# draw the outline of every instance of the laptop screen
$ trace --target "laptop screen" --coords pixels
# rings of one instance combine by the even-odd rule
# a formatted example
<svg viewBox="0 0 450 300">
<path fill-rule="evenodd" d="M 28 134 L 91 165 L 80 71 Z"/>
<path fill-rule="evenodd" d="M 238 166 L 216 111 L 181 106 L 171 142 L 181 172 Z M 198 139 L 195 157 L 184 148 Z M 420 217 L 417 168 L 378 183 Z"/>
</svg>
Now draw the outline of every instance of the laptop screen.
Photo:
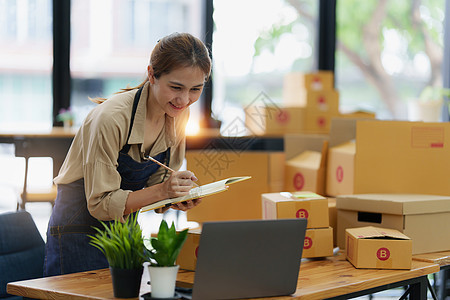
<svg viewBox="0 0 450 300">
<path fill-rule="evenodd" d="M 241 221 L 207 222 L 203 224 L 199 245 L 192 299 L 232 299 L 288 295 L 294 293 L 296 290 L 306 228 L 306 219 L 280 219 L 276 220 L 255 220 Z"/>
</svg>

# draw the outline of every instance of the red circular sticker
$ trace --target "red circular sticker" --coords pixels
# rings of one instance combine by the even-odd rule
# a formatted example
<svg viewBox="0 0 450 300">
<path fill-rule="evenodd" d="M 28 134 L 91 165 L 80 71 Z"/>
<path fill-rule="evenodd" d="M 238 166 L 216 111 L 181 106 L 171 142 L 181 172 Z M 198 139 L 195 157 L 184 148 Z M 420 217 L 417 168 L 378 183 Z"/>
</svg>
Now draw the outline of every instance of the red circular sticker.
<svg viewBox="0 0 450 300">
<path fill-rule="evenodd" d="M 276 119 L 278 122 L 279 123 L 284 124 L 288 122 L 290 118 L 289 113 L 287 111 L 283 110 L 282 110 L 277 114 Z"/>
<path fill-rule="evenodd" d="M 317 123 L 319 127 L 325 127 L 326 123 L 326 119 L 323 117 L 318 117 L 317 119 Z"/>
<path fill-rule="evenodd" d="M 319 105 L 323 105 L 326 104 L 326 99 L 322 96 L 320 96 L 317 100 Z"/>
<path fill-rule="evenodd" d="M 378 259 L 382 261 L 385 261 L 390 258 L 390 253 L 389 249 L 385 248 L 382 248 L 378 249 L 378 250 L 376 254 Z"/>
<path fill-rule="evenodd" d="M 304 242 L 304 249 L 310 249 L 312 246 L 313 242 L 311 238 L 309 237 L 305 237 Z"/>
<path fill-rule="evenodd" d="M 301 172 L 300 174 L 299 172 L 294 175 L 293 182 L 294 188 L 297 190 L 302 190 L 302 189 L 304 186 L 304 177 Z"/>
<path fill-rule="evenodd" d="M 336 170 L 336 178 L 339 183 L 342 182 L 344 174 L 344 172 L 342 166 L 338 166 Z"/>
<path fill-rule="evenodd" d="M 198 245 L 195 250 L 195 256 L 197 259 L 198 255 L 198 247 L 199 249 Z"/>
<path fill-rule="evenodd" d="M 307 210 L 305 209 L 299 209 L 296 213 L 296 218 L 305 218 L 307 219 L 309 215 Z"/>
</svg>

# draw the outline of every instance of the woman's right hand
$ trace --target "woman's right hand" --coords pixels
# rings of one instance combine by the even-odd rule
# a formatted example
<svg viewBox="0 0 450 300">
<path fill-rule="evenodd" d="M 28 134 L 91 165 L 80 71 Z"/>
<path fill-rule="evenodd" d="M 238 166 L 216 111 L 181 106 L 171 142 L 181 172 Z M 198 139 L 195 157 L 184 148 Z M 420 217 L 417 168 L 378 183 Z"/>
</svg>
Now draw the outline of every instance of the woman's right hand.
<svg viewBox="0 0 450 300">
<path fill-rule="evenodd" d="M 170 176 L 163 184 L 163 191 L 167 194 L 167 198 L 173 198 L 182 196 L 187 195 L 194 185 L 194 182 L 198 180 L 195 176 L 193 172 L 189 171 L 178 171 L 170 174 Z"/>
</svg>

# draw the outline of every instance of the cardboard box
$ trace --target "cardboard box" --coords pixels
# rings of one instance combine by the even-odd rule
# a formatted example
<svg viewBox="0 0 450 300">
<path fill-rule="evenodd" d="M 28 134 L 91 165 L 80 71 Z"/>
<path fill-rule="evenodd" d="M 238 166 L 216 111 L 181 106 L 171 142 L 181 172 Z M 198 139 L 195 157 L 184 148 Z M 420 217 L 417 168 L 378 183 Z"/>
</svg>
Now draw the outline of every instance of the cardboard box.
<svg viewBox="0 0 450 300">
<path fill-rule="evenodd" d="M 371 193 L 404 193 L 421 194 L 450 195 L 449 173 L 450 167 L 450 123 L 407 122 L 403 121 L 357 121 L 356 145 L 354 194 Z"/>
<path fill-rule="evenodd" d="M 177 259 L 177 263 L 180 267 L 182 269 L 193 271 L 195 271 L 197 260 L 198 253 L 198 249 L 201 233 L 200 227 L 195 229 L 190 229 L 188 232 L 187 238 L 181 250 Z"/>
<path fill-rule="evenodd" d="M 336 247 L 337 245 L 337 216 L 336 199 L 334 198 L 328 198 L 328 206 L 329 222 L 329 226 L 332 227 L 333 231 L 333 247 Z"/>
<path fill-rule="evenodd" d="M 293 193 L 285 192 L 279 193 L 267 193 L 262 195 L 263 219 L 280 219 L 303 218 L 307 219 L 307 228 L 329 227 L 328 201 L 327 198 L 314 193 L 308 192 Z"/>
<path fill-rule="evenodd" d="M 287 135 L 285 138 L 285 151 L 287 160 L 285 164 L 285 181 L 284 190 L 289 192 L 300 191 L 311 191 L 323 195 L 325 191 L 325 177 L 328 142 L 326 136 L 314 135 L 300 134 L 298 135 Z"/>
<path fill-rule="evenodd" d="M 331 227 L 321 228 L 307 229 L 305 235 L 304 246 L 302 254 L 302 258 L 309 258 L 320 257 L 333 256 L 333 231 Z"/>
<path fill-rule="evenodd" d="M 187 211 L 187 217 L 189 221 L 195 221 L 200 223 L 208 221 L 240 220 L 245 219 L 261 219 L 261 193 L 280 192 L 284 190 L 284 166 L 285 156 L 283 152 L 252 151 L 228 151 L 224 150 L 204 149 L 206 150 L 187 151 L 186 155 L 187 165 L 187 169 L 193 172 L 199 180 L 200 185 L 226 178 L 236 176 L 253 176 L 250 180 L 230 186 L 228 191 L 203 198 L 201 204 Z"/>
<path fill-rule="evenodd" d="M 306 89 L 301 91 L 291 100 L 287 102 L 283 102 L 285 106 L 294 107 L 305 107 L 308 111 L 317 112 L 332 112 L 336 116 L 340 116 L 339 109 L 339 92 L 333 89 L 321 90 L 310 90 Z"/>
<path fill-rule="evenodd" d="M 345 230 L 349 228 L 369 226 L 374 226 L 394 229 L 403 233 L 412 239 L 413 243 L 412 253 L 416 254 L 450 250 L 450 240 L 447 228 L 450 228 L 450 196 L 425 195 L 415 194 L 358 194 L 354 195 L 344 195 L 336 197 L 337 215 L 337 232 L 338 246 L 342 249 L 346 248 L 345 239 Z"/>
<path fill-rule="evenodd" d="M 325 167 L 321 152 L 311 151 L 306 151 L 289 160 L 285 164 L 285 190 L 292 192 L 295 191 L 312 191 L 320 194 L 324 194 L 324 181 Z"/>
<path fill-rule="evenodd" d="M 354 193 L 354 167 L 356 151 L 356 144 L 354 141 L 350 141 L 334 147 L 330 147 L 328 151 L 326 177 L 326 195 L 333 196 L 352 194 Z"/>
<path fill-rule="evenodd" d="M 325 90 L 330 90 L 334 88 L 334 76 L 333 72 L 329 71 L 317 71 L 319 72 L 305 73 L 297 72 L 293 72 L 289 73 L 284 76 L 283 87 L 283 102 L 287 104 L 293 104 L 295 105 L 298 101 L 298 96 L 306 90 L 316 91 Z"/>
<path fill-rule="evenodd" d="M 306 107 L 309 111 L 324 112 L 328 112 L 332 113 L 337 116 L 339 115 L 339 91 L 332 89 L 327 90 L 305 90 L 300 97 L 300 106 Z"/>
<path fill-rule="evenodd" d="M 308 110 L 306 114 L 305 127 L 303 132 L 310 133 L 328 134 L 330 130 L 332 119 L 336 117 L 337 113 L 333 112 L 324 112 Z"/>
<path fill-rule="evenodd" d="M 309 109 L 305 107 L 298 107 L 290 106 L 280 107 L 271 105 L 263 107 L 254 106 L 246 108 L 246 114 L 245 125 L 250 135 L 280 135 L 296 133 L 327 134 L 330 129 L 331 120 L 337 116 L 336 112 L 307 110 Z"/>
<path fill-rule="evenodd" d="M 254 105 L 245 108 L 246 114 L 245 125 L 250 135 L 281 135 L 289 133 L 299 133 L 305 130 L 306 111 L 305 108 L 297 107 L 287 107 L 272 105 L 266 105 L 262 106 Z"/>
<path fill-rule="evenodd" d="M 354 194 L 354 176 L 355 172 L 354 168 L 356 153 L 356 141 L 355 143 L 357 122 L 363 120 L 367 120 L 369 119 L 351 118 L 332 118 L 329 136 L 329 147 L 327 160 L 326 181 L 326 195 L 331 196 L 350 194 Z"/>
<path fill-rule="evenodd" d="M 409 237 L 396 230 L 369 226 L 369 227 L 352 228 L 346 230 L 346 258 L 357 268 L 395 269 L 411 269 L 412 257 L 412 242 Z"/>
<path fill-rule="evenodd" d="M 270 107 L 266 107 L 265 112 L 266 119 L 265 120 L 265 134 L 276 134 L 299 133 L 305 130 L 305 126 L 306 110 L 300 107 L 280 107 L 276 114 L 274 109 Z"/>
</svg>

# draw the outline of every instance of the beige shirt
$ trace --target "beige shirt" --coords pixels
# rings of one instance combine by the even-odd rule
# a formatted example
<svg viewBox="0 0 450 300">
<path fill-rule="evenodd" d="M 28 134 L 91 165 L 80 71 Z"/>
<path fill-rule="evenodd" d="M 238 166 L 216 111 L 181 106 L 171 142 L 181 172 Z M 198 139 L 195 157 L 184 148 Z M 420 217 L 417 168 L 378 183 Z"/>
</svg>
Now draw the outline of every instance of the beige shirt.
<svg viewBox="0 0 450 300">
<path fill-rule="evenodd" d="M 117 169 L 119 152 L 126 143 L 130 127 L 132 108 L 136 90 L 117 94 L 93 109 L 88 115 L 76 135 L 58 175 L 54 180 L 55 184 L 68 184 L 84 177 L 85 193 L 89 211 L 92 216 L 100 220 L 107 220 L 122 219 L 128 194 L 132 191 L 120 189 L 121 177 Z M 171 146 L 170 167 L 178 171 L 181 166 L 185 155 L 185 127 L 189 117 L 189 112 L 187 108 L 179 117 L 173 118 L 166 115 L 165 124 L 150 151 L 149 156 L 155 156 Z M 128 154 L 136 161 L 144 161 L 144 150 L 143 146 L 148 93 L 149 93 L 149 82 L 144 85 L 136 112 L 133 127 L 128 142 L 131 146 Z M 147 187 L 164 181 L 166 172 L 164 168 L 160 168 L 148 180 Z"/>
</svg>

